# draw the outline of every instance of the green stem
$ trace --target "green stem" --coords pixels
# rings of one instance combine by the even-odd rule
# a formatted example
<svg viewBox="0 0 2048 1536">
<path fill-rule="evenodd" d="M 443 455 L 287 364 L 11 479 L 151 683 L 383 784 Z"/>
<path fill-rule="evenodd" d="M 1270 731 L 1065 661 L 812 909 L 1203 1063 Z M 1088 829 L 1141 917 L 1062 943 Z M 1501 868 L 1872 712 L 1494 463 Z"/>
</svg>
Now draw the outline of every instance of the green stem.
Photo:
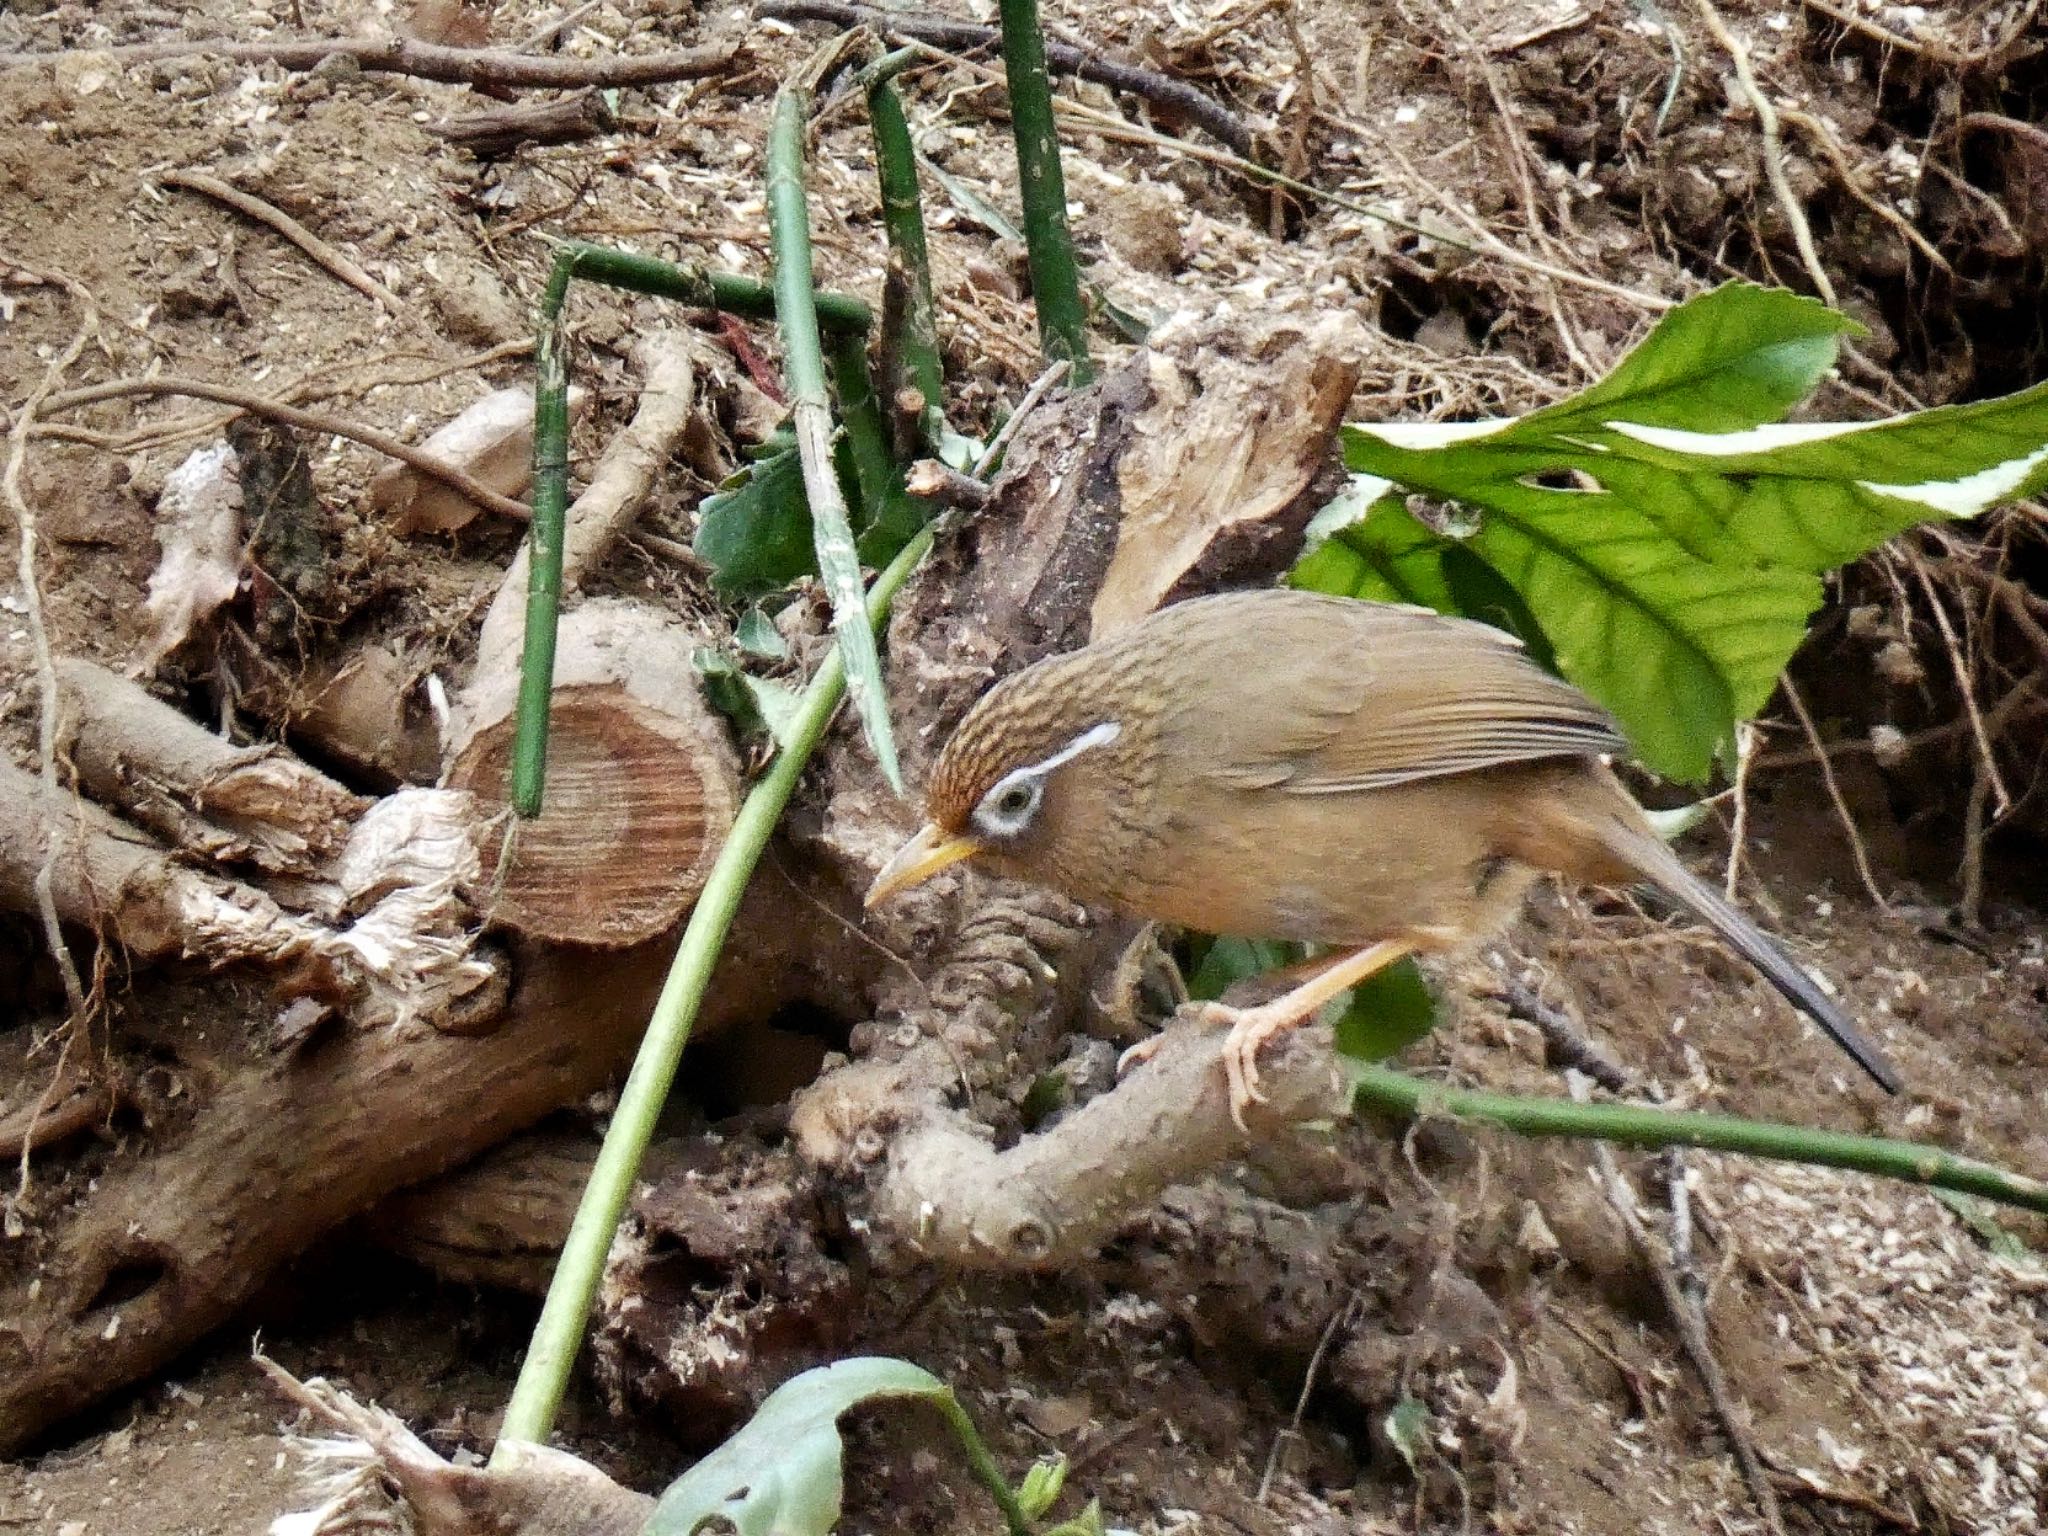
<svg viewBox="0 0 2048 1536">
<path fill-rule="evenodd" d="M 1628 1105 L 1522 1097 L 1439 1086 L 1384 1067 L 1352 1062 L 1356 1105 L 1411 1119 L 1439 1116 L 1487 1122 L 1527 1136 L 1596 1139 L 1647 1148 L 1686 1146 L 1851 1170 L 1974 1195 L 2007 1205 L 2048 1214 L 2048 1184 L 1936 1148 L 1907 1142 L 1699 1113 L 1685 1113 Z"/>
<path fill-rule="evenodd" d="M 902 783 L 874 636 L 864 617 L 860 561 L 833 463 L 833 429 L 819 325 L 813 298 L 813 270 L 803 178 L 804 136 L 810 97 L 801 85 L 791 84 L 777 94 L 768 149 L 767 199 L 775 263 L 775 292 L 792 420 L 801 461 L 819 574 L 833 611 L 833 626 L 866 737 L 891 788 L 902 793 Z"/>
<path fill-rule="evenodd" d="M 1086 319 L 1071 232 L 1067 223 L 1065 190 L 1054 123 L 1052 99 L 1036 0 L 1000 0 L 999 10 L 1029 265 L 1043 351 L 1049 361 L 1069 361 L 1071 386 L 1079 387 L 1091 381 L 1094 371 L 1086 343 Z"/>
<path fill-rule="evenodd" d="M 868 365 L 867 349 L 859 337 L 840 334 L 829 339 L 830 362 L 844 438 L 862 505 L 864 526 L 880 516 L 902 483 L 887 444 L 886 431 Z"/>
<path fill-rule="evenodd" d="M 846 677 L 838 650 L 828 655 L 804 691 L 787 744 L 747 795 L 690 917 L 579 1206 L 504 1419 L 498 1445 L 512 1441 L 543 1442 L 553 1425 L 608 1253 L 724 939 L 762 852 L 842 697 Z M 912 540 L 876 578 L 864 603 L 863 620 L 872 628 L 881 624 L 897 592 L 931 545 L 929 530 Z"/>
<path fill-rule="evenodd" d="M 755 319 L 773 319 L 777 313 L 775 291 L 770 285 L 737 275 L 698 268 L 687 268 L 635 253 L 575 240 L 562 240 L 553 243 L 573 262 L 573 275 L 631 291 L 672 299 L 694 309 L 724 312 Z M 863 335 L 873 326 L 870 306 L 855 296 L 820 290 L 812 295 L 819 323 L 825 330 Z"/>
<path fill-rule="evenodd" d="M 1011 1536 L 1029 1536 L 1031 1524 L 998 1462 L 980 1436 L 972 1419 L 950 1389 L 930 1398 L 949 1422 L 961 1443 L 970 1467 L 998 1505 Z"/>
<path fill-rule="evenodd" d="M 775 316 L 775 294 L 767 285 L 731 274 L 681 267 L 641 255 L 580 241 L 556 240 L 555 257 L 539 309 L 532 511 L 526 617 L 510 774 L 510 800 L 517 815 L 531 819 L 542 811 L 567 505 L 567 375 L 561 314 L 570 280 L 579 278 L 678 301 L 690 307 L 765 319 Z M 872 328 L 872 312 L 858 297 L 827 292 L 812 294 L 818 324 L 838 338 L 859 339 Z"/>
<path fill-rule="evenodd" d="M 560 252 L 552 266 L 539 309 L 537 331 L 533 481 L 525 621 L 511 763 L 510 799 L 516 814 L 524 819 L 538 816 L 542 809 L 567 510 L 567 372 L 561 312 L 575 264 L 572 256 Z"/>
<path fill-rule="evenodd" d="M 929 252 L 922 213 L 915 151 L 901 98 L 891 81 L 892 67 L 917 60 L 916 50 L 905 49 L 884 57 L 863 74 L 872 135 L 874 141 L 885 238 L 908 286 L 901 337 L 885 339 L 885 349 L 892 345 L 924 403 L 918 415 L 922 445 L 927 451 L 938 443 L 942 427 L 943 371 L 938 344 Z"/>
</svg>

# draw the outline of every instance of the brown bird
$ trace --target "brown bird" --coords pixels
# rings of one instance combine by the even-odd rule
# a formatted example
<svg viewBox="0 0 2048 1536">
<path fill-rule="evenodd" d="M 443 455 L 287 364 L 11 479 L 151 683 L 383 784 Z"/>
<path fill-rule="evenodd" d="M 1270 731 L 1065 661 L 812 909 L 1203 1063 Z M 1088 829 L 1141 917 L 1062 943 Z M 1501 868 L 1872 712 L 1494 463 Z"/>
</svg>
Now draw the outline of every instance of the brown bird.
<svg viewBox="0 0 2048 1536">
<path fill-rule="evenodd" d="M 973 706 L 941 754 L 927 792 L 928 823 L 886 864 L 866 897 L 869 907 L 963 859 L 1095 905 L 1207 932 L 1331 946 L 1307 980 L 1261 1007 L 1219 1010 L 1233 1025 L 1224 1057 L 1235 1115 L 1257 1094 L 1259 1046 L 1404 954 L 1454 950 L 1504 927 L 1542 871 L 1595 886 L 1648 882 L 1705 922 L 1892 1093 L 1898 1076 L 1837 1005 L 1768 936 L 1684 869 L 1601 758 L 1627 746 L 1599 705 L 1531 662 L 1515 639 L 1492 627 L 1411 607 L 1268 589 L 1185 601 L 1081 650 L 1041 661 L 1000 682 Z"/>
</svg>

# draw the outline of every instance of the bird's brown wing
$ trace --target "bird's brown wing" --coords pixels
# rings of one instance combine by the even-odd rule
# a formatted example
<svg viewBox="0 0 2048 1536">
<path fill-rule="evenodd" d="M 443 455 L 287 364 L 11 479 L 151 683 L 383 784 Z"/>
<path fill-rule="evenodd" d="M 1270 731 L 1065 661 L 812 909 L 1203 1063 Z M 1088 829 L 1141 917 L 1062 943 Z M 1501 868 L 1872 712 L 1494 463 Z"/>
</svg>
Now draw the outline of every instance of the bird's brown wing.
<svg viewBox="0 0 2048 1536">
<path fill-rule="evenodd" d="M 1527 760 L 1615 752 L 1627 747 L 1606 713 L 1579 690 L 1536 667 L 1513 637 L 1489 626 L 1405 607 L 1325 597 L 1263 612 L 1257 634 L 1243 636 L 1259 684 L 1234 691 L 1242 701 L 1217 744 L 1215 777 L 1239 788 L 1281 788 L 1304 795 L 1349 793 Z"/>
</svg>

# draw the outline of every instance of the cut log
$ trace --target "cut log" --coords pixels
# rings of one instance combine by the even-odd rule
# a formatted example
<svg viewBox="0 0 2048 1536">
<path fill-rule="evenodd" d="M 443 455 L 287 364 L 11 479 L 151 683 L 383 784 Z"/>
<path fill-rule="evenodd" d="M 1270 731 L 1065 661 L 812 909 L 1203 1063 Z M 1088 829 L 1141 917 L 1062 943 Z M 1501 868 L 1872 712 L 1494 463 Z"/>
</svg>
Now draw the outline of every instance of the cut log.
<svg viewBox="0 0 2048 1536">
<path fill-rule="evenodd" d="M 238 746 L 217 736 L 131 680 L 85 659 L 63 658 L 56 663 L 63 703 L 61 750 L 84 788 L 103 804 L 118 809 L 188 853 L 209 860 L 249 864 L 265 872 L 310 877 L 342 847 L 368 802 L 272 745 Z"/>
<path fill-rule="evenodd" d="M 733 819 L 739 795 L 739 766 L 723 720 L 704 702 L 692 660 L 697 641 L 671 617 L 634 603 L 605 599 L 588 602 L 562 618 L 557 650 L 544 811 L 537 819 L 510 822 L 488 916 L 493 924 L 554 941 L 609 947 L 631 946 L 669 928 L 693 905 Z M 506 801 L 518 680 L 511 665 L 486 665 L 464 702 L 449 760 L 448 781 L 492 803 Z"/>
</svg>

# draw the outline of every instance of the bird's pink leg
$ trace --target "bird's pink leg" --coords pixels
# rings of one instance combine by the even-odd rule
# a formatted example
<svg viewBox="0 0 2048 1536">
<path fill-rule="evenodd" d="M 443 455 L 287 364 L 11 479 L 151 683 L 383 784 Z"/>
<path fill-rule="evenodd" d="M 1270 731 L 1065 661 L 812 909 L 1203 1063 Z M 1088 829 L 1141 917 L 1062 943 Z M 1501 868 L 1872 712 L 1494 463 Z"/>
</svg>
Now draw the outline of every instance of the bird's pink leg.
<svg viewBox="0 0 2048 1536">
<path fill-rule="evenodd" d="M 1223 1048 L 1223 1062 L 1229 1086 L 1232 1118 L 1241 1131 L 1247 1130 L 1244 1114 L 1246 1103 L 1265 1100 L 1258 1089 L 1259 1075 L 1255 1056 L 1266 1041 L 1314 1017 L 1322 1008 L 1344 992 L 1421 947 L 1414 937 L 1385 940 L 1338 956 L 1318 973 L 1271 1002 L 1243 1010 L 1211 1004 L 1210 1017 L 1232 1026 Z"/>
</svg>

